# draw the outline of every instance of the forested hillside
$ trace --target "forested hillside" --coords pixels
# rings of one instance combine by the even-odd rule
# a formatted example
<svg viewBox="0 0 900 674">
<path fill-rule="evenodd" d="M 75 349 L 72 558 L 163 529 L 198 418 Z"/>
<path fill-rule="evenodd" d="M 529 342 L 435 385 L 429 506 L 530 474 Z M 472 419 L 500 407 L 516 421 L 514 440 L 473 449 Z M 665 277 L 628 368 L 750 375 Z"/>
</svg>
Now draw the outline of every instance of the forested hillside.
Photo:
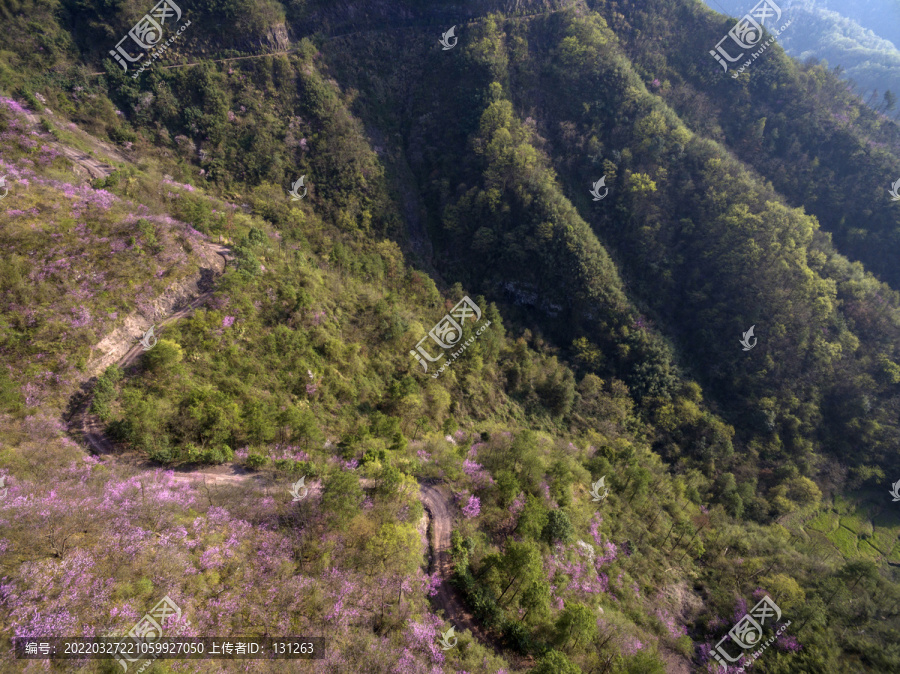
<svg viewBox="0 0 900 674">
<path fill-rule="evenodd" d="M 900 498 L 892 484 L 900 478 L 900 204 L 888 191 L 900 178 L 900 126 L 851 91 L 834 71 L 790 59 L 776 42 L 734 78 L 709 53 L 736 22 L 694 0 L 561 0 L 200 2 L 187 6 L 0 0 L 7 34 L 0 52 L 0 238 L 0 605 L 4 670 L 120 671 L 146 664 L 104 659 L 36 663 L 13 650 L 13 638 L 125 636 L 165 596 L 179 611 L 158 627 L 167 636 L 325 637 L 322 660 L 158 659 L 142 671 L 466 672 L 621 673 L 719 671 L 724 651 L 766 673 L 900 672 Z M 115 47 L 151 9 L 168 44 L 151 64 Z M 758 633 L 732 632 L 761 602 L 779 607 Z"/>
</svg>

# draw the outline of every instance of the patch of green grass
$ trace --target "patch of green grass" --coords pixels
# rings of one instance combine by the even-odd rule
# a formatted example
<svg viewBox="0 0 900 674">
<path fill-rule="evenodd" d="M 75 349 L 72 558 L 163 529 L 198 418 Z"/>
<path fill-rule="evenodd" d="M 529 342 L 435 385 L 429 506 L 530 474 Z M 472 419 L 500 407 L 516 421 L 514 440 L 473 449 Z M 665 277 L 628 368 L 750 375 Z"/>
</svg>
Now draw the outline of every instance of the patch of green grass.
<svg viewBox="0 0 900 674">
<path fill-rule="evenodd" d="M 834 500 L 834 508 L 838 513 L 843 514 L 851 513 L 855 510 L 855 506 L 846 498 L 840 495 L 835 495 Z"/>
<path fill-rule="evenodd" d="M 881 552 L 879 553 L 884 553 L 890 550 L 894 544 L 894 538 L 889 535 L 883 535 L 876 531 L 870 538 L 866 539 L 868 543 Z"/>
<path fill-rule="evenodd" d="M 855 533 L 841 526 L 836 530 L 828 535 L 829 539 L 845 557 L 854 557 L 858 554 L 857 545 L 858 538 Z"/>
<path fill-rule="evenodd" d="M 840 525 L 850 530 L 858 535 L 864 531 L 864 519 L 857 513 L 853 513 L 840 516 Z"/>
<path fill-rule="evenodd" d="M 858 552 L 862 555 L 871 558 L 876 558 L 881 556 L 881 552 L 870 544 L 869 542 L 861 539 L 858 543 Z"/>
<path fill-rule="evenodd" d="M 806 523 L 806 528 L 821 532 L 828 533 L 834 531 L 839 525 L 839 516 L 835 513 L 827 511 L 820 513 L 818 516 Z"/>
<path fill-rule="evenodd" d="M 889 561 L 896 563 L 900 563 L 900 542 L 894 546 L 894 547 L 890 554 L 885 558 Z"/>
</svg>

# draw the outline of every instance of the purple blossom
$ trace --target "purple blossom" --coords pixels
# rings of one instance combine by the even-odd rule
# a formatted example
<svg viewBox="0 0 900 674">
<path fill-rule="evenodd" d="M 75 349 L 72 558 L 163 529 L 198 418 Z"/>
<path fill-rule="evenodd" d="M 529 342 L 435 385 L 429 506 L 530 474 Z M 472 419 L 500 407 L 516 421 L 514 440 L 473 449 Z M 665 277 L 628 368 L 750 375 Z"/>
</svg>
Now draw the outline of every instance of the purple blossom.
<svg viewBox="0 0 900 674">
<path fill-rule="evenodd" d="M 802 649 L 802 645 L 798 641 L 796 637 L 792 635 L 786 635 L 782 634 L 777 637 L 776 646 L 783 651 L 788 652 L 798 652 Z"/>
<path fill-rule="evenodd" d="M 71 326 L 75 328 L 84 327 L 90 324 L 92 320 L 91 314 L 87 308 L 83 306 L 81 306 L 72 310 L 75 318 L 70 319 Z"/>
<path fill-rule="evenodd" d="M 5 104 L 14 114 L 25 116 L 29 114 L 29 111 L 17 102 L 12 99 L 0 96 L 0 103 Z"/>
<path fill-rule="evenodd" d="M 622 650 L 623 654 L 630 656 L 635 654 L 644 648 L 644 644 L 638 639 L 634 637 L 629 637 L 622 643 Z"/>
<path fill-rule="evenodd" d="M 598 546 L 602 545 L 602 537 L 599 531 L 599 528 L 602 523 L 603 519 L 599 514 L 594 514 L 591 521 L 590 528 L 590 532 L 595 542 Z"/>
<path fill-rule="evenodd" d="M 476 496 L 472 495 L 462 510 L 463 514 L 468 520 L 478 516 L 480 513 L 480 499 Z"/>
<path fill-rule="evenodd" d="M 545 480 L 540 483 L 540 487 L 544 495 L 545 499 L 550 500 L 551 496 L 549 485 Z"/>
<path fill-rule="evenodd" d="M 667 610 L 663 608 L 658 608 L 656 611 L 656 615 L 672 638 L 676 639 L 687 634 L 687 628 L 683 625 L 679 625 L 673 616 L 671 616 Z"/>
<path fill-rule="evenodd" d="M 608 575 L 599 572 L 599 567 L 596 563 L 595 553 L 592 547 L 587 543 L 581 541 L 571 545 L 556 544 L 552 554 L 545 561 L 544 565 L 547 579 L 550 583 L 564 583 L 567 591 L 590 595 L 608 592 Z"/>
<path fill-rule="evenodd" d="M 475 487 L 479 488 L 494 484 L 494 480 L 490 475 L 481 465 L 466 458 L 463 463 L 463 472 L 472 479 Z"/>
<path fill-rule="evenodd" d="M 513 515 L 517 515 L 524 509 L 525 501 L 525 497 L 524 492 L 520 492 L 516 497 L 510 506 L 509 510 Z"/>
<path fill-rule="evenodd" d="M 235 316 L 225 316 L 222 320 L 222 327 L 227 328 L 231 327 L 235 321 Z"/>
<path fill-rule="evenodd" d="M 602 555 L 597 557 L 596 562 L 598 567 L 603 564 L 610 563 L 616 560 L 617 556 L 617 546 L 613 543 L 607 540 L 603 545 L 605 549 L 605 553 Z"/>
</svg>

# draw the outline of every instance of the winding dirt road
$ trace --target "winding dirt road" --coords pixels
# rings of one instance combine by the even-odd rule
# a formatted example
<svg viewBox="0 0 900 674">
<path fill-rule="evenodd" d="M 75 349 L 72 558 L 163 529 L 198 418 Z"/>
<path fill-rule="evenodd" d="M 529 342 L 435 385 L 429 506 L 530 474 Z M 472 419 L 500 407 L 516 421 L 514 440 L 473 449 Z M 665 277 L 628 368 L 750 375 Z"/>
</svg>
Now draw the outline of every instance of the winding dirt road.
<svg viewBox="0 0 900 674">
<path fill-rule="evenodd" d="M 137 314 L 130 316 L 122 327 L 107 336 L 96 345 L 88 370 L 94 376 L 113 363 L 123 369 L 137 362 L 144 350 L 137 341 L 151 325 L 161 328 L 191 314 L 211 299 L 215 289 L 216 279 L 222 275 L 232 257 L 228 248 L 207 241 L 197 244 L 200 261 L 200 271 L 196 277 L 165 293 L 160 301 L 165 317 L 152 322 L 152 318 Z M 429 573 L 438 572 L 442 581 L 435 601 L 458 630 L 467 629 L 487 643 L 486 635 L 474 621 L 449 583 L 452 571 L 449 553 L 452 527 L 452 506 L 448 495 L 437 485 L 420 483 L 420 494 L 427 516 L 429 559 Z M 94 395 L 87 393 L 71 414 L 68 425 L 69 433 L 81 440 L 93 453 L 136 468 L 154 469 L 153 464 L 137 454 L 120 452 L 104 431 L 104 425 L 97 416 L 89 412 Z M 261 481 L 258 474 L 233 465 L 221 465 L 174 471 L 174 479 L 180 482 L 211 484 L 244 484 Z M 91 179 L 107 177 L 115 170 L 113 166 L 56 141 L 47 141 L 88 175 Z M 101 143 L 99 149 L 123 164 L 128 160 L 107 144 Z M 26 117 L 34 128 L 40 127 L 40 117 L 30 112 Z M 321 483 L 314 482 L 308 485 L 310 494 L 321 492 Z M 372 488 L 375 481 L 364 478 L 360 481 L 364 488 Z"/>
<path fill-rule="evenodd" d="M 442 580 L 435 603 L 444 610 L 446 618 L 460 631 L 466 629 L 486 643 L 486 635 L 466 610 L 458 595 L 449 583 L 452 573 L 450 554 L 452 523 L 452 506 L 449 496 L 441 486 L 422 482 L 419 495 L 427 515 L 429 572 L 438 572 Z M 153 469 L 153 464 L 137 454 L 118 452 L 115 445 L 105 433 L 103 422 L 89 411 L 94 396 L 88 394 L 76 408 L 69 423 L 69 430 L 95 453 L 120 463 L 126 463 L 136 468 Z M 201 256 L 204 261 L 197 286 L 202 288 L 205 275 L 208 288 L 154 324 L 160 328 L 189 315 L 211 298 L 214 290 L 210 274 L 216 277 L 224 273 L 230 254 L 227 248 L 203 242 Z M 244 484 L 255 482 L 262 484 L 261 476 L 237 466 L 229 465 L 198 467 L 187 470 L 175 470 L 173 478 L 180 482 L 211 484 Z M 100 350 L 101 354 L 89 369 L 98 373 L 113 362 L 123 369 L 135 363 L 143 352 L 143 347 L 136 341 L 140 335 L 119 334 Z M 322 490 L 319 481 L 308 484 L 310 495 Z M 364 488 L 374 488 L 374 480 L 364 478 L 359 480 Z"/>
</svg>

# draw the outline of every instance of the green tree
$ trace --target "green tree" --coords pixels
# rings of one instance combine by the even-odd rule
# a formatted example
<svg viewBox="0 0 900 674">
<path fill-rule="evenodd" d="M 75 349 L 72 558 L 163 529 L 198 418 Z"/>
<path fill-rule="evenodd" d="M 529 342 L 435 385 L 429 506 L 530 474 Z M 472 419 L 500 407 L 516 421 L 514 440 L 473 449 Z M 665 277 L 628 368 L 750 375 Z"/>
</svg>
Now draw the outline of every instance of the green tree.
<svg viewBox="0 0 900 674">
<path fill-rule="evenodd" d="M 530 494 L 526 498 L 526 502 L 518 521 L 516 529 L 516 533 L 528 538 L 535 540 L 541 538 L 542 531 L 547 524 L 549 511 L 540 499 Z"/>
<path fill-rule="evenodd" d="M 538 664 L 530 670 L 531 674 L 582 674 L 582 670 L 577 665 L 573 663 L 562 653 L 555 650 L 551 650 L 539 660 Z"/>
<path fill-rule="evenodd" d="M 243 426 L 246 434 L 252 443 L 259 445 L 267 444 L 275 438 L 277 433 L 275 416 L 268 407 L 261 400 L 253 399 L 244 404 L 243 419 Z"/>
<path fill-rule="evenodd" d="M 663 662 L 654 654 L 644 651 L 639 652 L 627 658 L 624 664 L 624 668 L 620 671 L 624 674 L 666 674 L 666 668 Z"/>
<path fill-rule="evenodd" d="M 381 578 L 395 578 L 398 604 L 402 599 L 402 587 L 406 577 L 415 572 L 420 560 L 417 550 L 419 536 L 414 526 L 402 523 L 389 522 L 382 525 L 376 534 L 366 542 L 366 569 L 368 573 Z M 381 602 L 381 616 L 384 617 L 384 610 L 387 598 L 388 583 L 379 583 Z"/>
<path fill-rule="evenodd" d="M 540 536 L 551 546 L 558 542 L 566 543 L 572 540 L 575 535 L 575 531 L 570 519 L 564 511 L 557 509 L 549 511 L 547 523 L 543 528 Z"/>
<path fill-rule="evenodd" d="M 240 408 L 232 397 L 210 385 L 203 385 L 192 388 L 181 401 L 178 419 L 178 426 L 181 433 L 187 440 L 198 442 L 204 445 L 220 445 L 226 443 L 240 425 Z"/>
<path fill-rule="evenodd" d="M 573 648 L 579 644 L 588 642 L 596 629 L 596 617 L 595 612 L 585 605 L 577 602 L 567 602 L 565 608 L 556 621 L 557 643 L 565 649 L 571 642 Z"/>
<path fill-rule="evenodd" d="M 166 339 L 159 339 L 155 347 L 151 349 L 144 354 L 144 361 L 148 370 L 156 374 L 159 374 L 171 371 L 173 367 L 183 361 L 183 351 L 181 346 L 172 340 Z"/>
<path fill-rule="evenodd" d="M 295 441 L 302 440 L 307 448 L 310 444 L 317 445 L 324 441 L 324 435 L 319 427 L 314 413 L 308 408 L 301 408 L 295 405 L 288 405 L 280 414 L 278 418 L 279 427 L 283 438 Z"/>
<path fill-rule="evenodd" d="M 499 604 L 515 583 L 517 587 L 507 601 L 507 604 L 513 601 L 522 588 L 542 574 L 542 559 L 539 548 L 535 543 L 527 541 L 520 542 L 509 541 L 503 554 L 500 565 L 508 580 L 507 584 L 497 600 Z"/>
<path fill-rule="evenodd" d="M 550 605 L 551 597 L 549 584 L 544 578 L 537 578 L 529 583 L 523 592 L 519 600 L 519 606 L 525 610 L 520 621 L 524 623 L 530 615 L 533 621 L 540 621 L 546 618 L 550 612 Z"/>
<path fill-rule="evenodd" d="M 334 471 L 324 481 L 322 489 L 322 498 L 321 502 L 323 510 L 330 515 L 335 525 L 340 529 L 345 530 L 354 516 L 359 513 L 363 501 L 365 497 L 364 493 L 357 477 L 349 472 L 343 471 Z"/>
</svg>

